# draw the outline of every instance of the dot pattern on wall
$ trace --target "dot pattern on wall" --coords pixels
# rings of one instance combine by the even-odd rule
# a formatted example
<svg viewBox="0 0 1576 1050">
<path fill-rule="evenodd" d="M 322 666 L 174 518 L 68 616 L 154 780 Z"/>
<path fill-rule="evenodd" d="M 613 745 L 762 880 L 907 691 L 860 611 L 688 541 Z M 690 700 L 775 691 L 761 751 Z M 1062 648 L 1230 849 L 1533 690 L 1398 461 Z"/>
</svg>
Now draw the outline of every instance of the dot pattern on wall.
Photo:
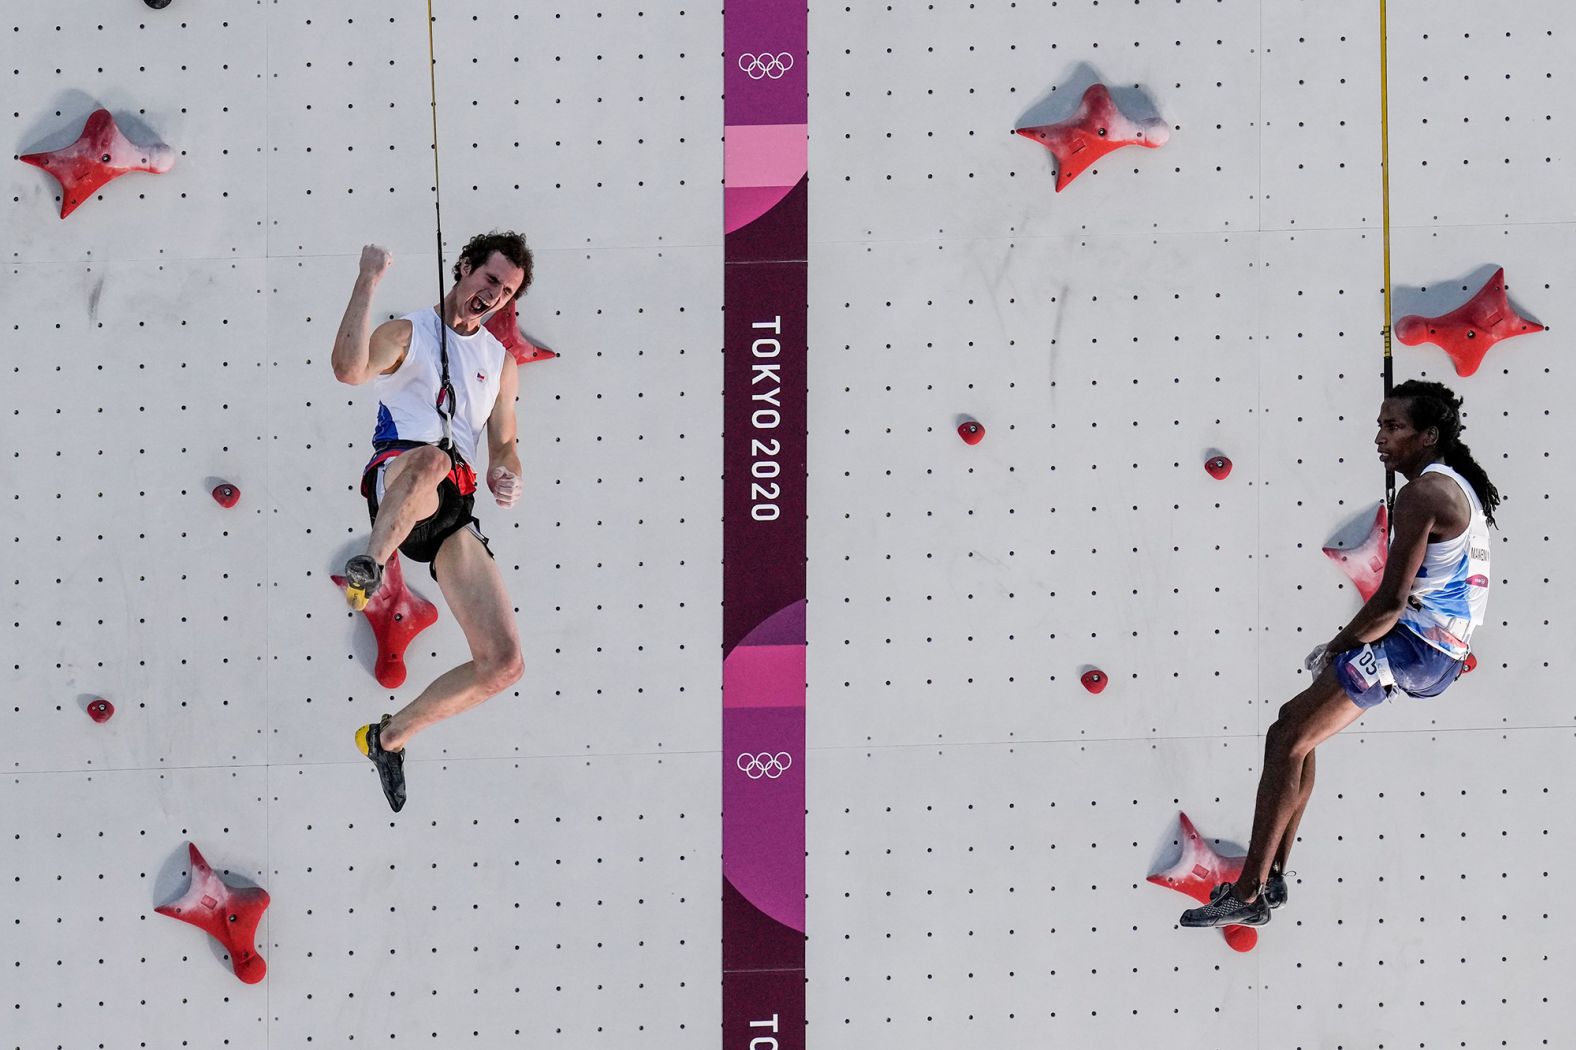
<svg viewBox="0 0 1576 1050">
<path fill-rule="evenodd" d="M 396 261 L 373 306 L 378 321 L 436 299 L 424 16 L 370 3 L 195 5 L 179 0 L 160 12 L 139 4 L 7 11 L 7 124 L 19 155 L 67 146 L 94 109 L 108 109 L 132 142 L 167 141 L 177 154 L 167 175 L 118 178 L 61 223 L 53 179 L 20 162 L 6 168 L 4 269 L 7 405 L 4 661 L 12 685 L 0 717 L 9 745 L 0 790 L 0 896 L 7 1046 L 330 1043 L 395 1036 L 452 1044 L 683 1045 L 719 1016 L 717 705 L 721 249 L 714 218 L 718 12 L 515 9 L 443 3 L 437 23 L 447 259 L 478 229 L 522 228 L 537 254 L 537 281 L 517 311 L 523 332 L 563 356 L 523 371 L 517 418 L 527 493 L 512 514 L 488 503 L 479 510 L 516 608 L 529 673 L 511 692 L 422 738 L 409 754 L 410 804 L 393 818 L 350 734 L 470 656 L 463 632 L 425 570 L 406 576 L 443 617 L 406 650 L 407 681 L 391 690 L 375 681 L 375 638 L 328 581 L 368 530 L 358 473 L 368 457 L 376 404 L 333 379 L 329 354 L 364 242 L 388 245 Z M 183 893 L 187 843 L 196 841 L 227 883 L 265 887 L 273 900 L 255 938 L 267 979 L 243 990 L 214 941 L 153 911 Z M 602 57 L 583 46 L 605 32 Z"/>
<path fill-rule="evenodd" d="M 1570 863 L 1571 787 L 1555 773 L 1573 746 L 1566 522 L 1575 517 L 1561 305 L 1572 299 L 1569 9 L 1553 0 L 1489 6 L 1456 0 L 1390 11 L 1393 315 L 1441 316 L 1504 267 L 1512 301 L 1550 331 L 1501 343 L 1465 378 L 1436 350 L 1397 349 L 1396 371 L 1458 386 L 1473 450 L 1502 491 L 1488 621 L 1474 639 L 1478 667 L 1437 701 L 1386 704 L 1324 746 L 1290 899 L 1249 955 L 1174 925 L 1183 898 L 1148 885 L 1183 808 L 1228 856 L 1243 849 L 1265 726 L 1306 681 L 1300 658 L 1350 618 L 1359 597 L 1319 549 L 1369 521 L 1383 482 L 1372 452 L 1381 316 L 1376 15 L 1371 4 L 1182 0 L 902 5 L 848 0 L 810 11 L 810 483 L 806 1004 L 816 1046 L 1551 1047 L 1576 1028 L 1566 977 L 1576 922 L 1553 881 Z M 110 110 L 130 140 L 174 148 L 170 172 L 115 179 L 62 223 L 54 179 L 13 159 L 0 178 L 4 482 L 0 736 L 0 998 L 6 1046 L 300 1046 L 411 1039 L 436 1045 L 711 1046 L 720 1014 L 717 652 L 721 571 L 721 8 L 442 2 L 436 16 L 448 256 L 477 229 L 524 228 L 539 262 L 519 323 L 563 358 L 527 369 L 519 403 L 526 492 L 515 515 L 481 509 L 520 622 L 528 672 L 517 688 L 425 737 L 410 759 L 412 803 L 391 817 L 349 733 L 466 656 L 465 638 L 430 579 L 410 580 L 444 615 L 407 652 L 409 681 L 393 693 L 374 682 L 374 639 L 326 582 L 367 529 L 357 484 L 374 418 L 367 391 L 334 384 L 326 359 L 363 242 L 394 250 L 377 317 L 418 309 L 435 295 L 423 12 L 365 2 L 129 3 L 8 6 L 0 25 L 12 157 L 68 146 L 94 109 Z M 1058 196 L 1053 160 L 1011 131 L 1056 119 L 1096 80 L 1147 99 L 1173 132 L 1163 151 L 1113 151 Z M 235 884 L 265 886 L 273 901 L 257 931 L 267 980 L 242 987 L 213 942 L 153 911 L 180 894 L 191 841 Z M 958 439 L 965 418 L 989 429 L 975 446 Z M 1222 480 L 1198 468 L 1219 453 L 1233 462 Z M 210 495 L 223 482 L 243 493 L 228 510 Z"/>
</svg>

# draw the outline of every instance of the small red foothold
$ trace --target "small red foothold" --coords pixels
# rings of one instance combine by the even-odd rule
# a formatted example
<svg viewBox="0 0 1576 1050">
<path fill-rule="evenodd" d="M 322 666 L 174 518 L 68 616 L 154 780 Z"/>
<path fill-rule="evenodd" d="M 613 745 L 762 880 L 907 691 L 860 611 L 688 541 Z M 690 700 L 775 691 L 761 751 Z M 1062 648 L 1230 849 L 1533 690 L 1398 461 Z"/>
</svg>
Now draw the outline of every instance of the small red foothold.
<svg viewBox="0 0 1576 1050">
<path fill-rule="evenodd" d="M 1090 669 L 1083 674 L 1080 680 L 1083 686 L 1092 694 L 1099 694 L 1106 686 L 1108 678 L 1100 669 Z"/>
<path fill-rule="evenodd" d="M 215 487 L 212 491 L 213 498 L 224 508 L 230 508 L 235 506 L 240 496 L 240 490 L 235 486 L 227 483 L 223 483 Z"/>
<path fill-rule="evenodd" d="M 1461 674 L 1469 673 L 1475 670 L 1478 664 L 1475 654 L 1469 652 L 1464 661 Z"/>
<path fill-rule="evenodd" d="M 107 722 L 113 715 L 115 710 L 113 705 L 108 701 L 102 698 L 98 698 L 87 704 L 87 712 L 90 718 L 97 723 Z"/>
<path fill-rule="evenodd" d="M 1239 925 L 1226 926 L 1223 932 L 1224 937 L 1228 945 L 1237 952 L 1247 952 L 1252 950 L 1258 942 L 1258 931 L 1252 927 Z"/>
<path fill-rule="evenodd" d="M 1217 455 L 1208 459 L 1205 463 L 1205 469 L 1210 476 L 1217 480 L 1224 480 L 1232 471 L 1232 461 L 1224 455 Z"/>
<path fill-rule="evenodd" d="M 985 428 L 979 422 L 971 420 L 961 424 L 958 428 L 959 435 L 964 442 L 972 446 L 978 444 L 985 435 Z"/>
</svg>

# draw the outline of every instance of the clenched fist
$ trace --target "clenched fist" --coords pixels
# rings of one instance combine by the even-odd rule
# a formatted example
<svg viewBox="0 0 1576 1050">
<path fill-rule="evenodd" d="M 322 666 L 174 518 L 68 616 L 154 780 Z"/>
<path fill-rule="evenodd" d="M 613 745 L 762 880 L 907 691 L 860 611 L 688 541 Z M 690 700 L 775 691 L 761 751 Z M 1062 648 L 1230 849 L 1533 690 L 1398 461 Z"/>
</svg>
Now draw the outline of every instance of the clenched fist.
<svg viewBox="0 0 1576 1050">
<path fill-rule="evenodd" d="M 379 280 L 392 264 L 392 254 L 388 250 L 376 245 L 369 244 L 363 247 L 360 262 L 361 275 Z"/>
<path fill-rule="evenodd" d="M 498 466 L 489 471 L 487 479 L 489 487 L 493 493 L 498 506 L 505 508 L 512 506 L 518 500 L 521 490 L 521 479 L 505 467 Z"/>
</svg>

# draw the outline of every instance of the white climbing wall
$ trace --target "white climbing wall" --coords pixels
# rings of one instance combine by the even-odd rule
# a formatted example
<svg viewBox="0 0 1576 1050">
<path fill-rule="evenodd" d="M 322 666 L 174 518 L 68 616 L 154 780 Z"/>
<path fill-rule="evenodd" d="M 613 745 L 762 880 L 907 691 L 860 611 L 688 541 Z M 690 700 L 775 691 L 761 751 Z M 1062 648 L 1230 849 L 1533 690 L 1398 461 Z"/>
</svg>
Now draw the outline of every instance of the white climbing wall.
<svg viewBox="0 0 1576 1050">
<path fill-rule="evenodd" d="M 425 569 L 407 567 L 410 586 L 438 602 L 442 619 L 410 647 L 408 682 L 391 696 L 371 678 L 372 636 L 327 580 L 367 531 L 365 504 L 354 492 L 375 419 L 369 391 L 335 383 L 328 356 L 363 242 L 386 244 L 397 260 L 375 303 L 380 316 L 407 312 L 437 300 L 424 3 L 210 3 L 82 2 L 7 8 L 0 22 L 8 133 L 16 154 L 66 145 L 96 105 L 178 149 L 169 175 L 126 175 L 61 222 L 45 173 L 13 162 L 3 170 L 4 443 L 4 770 L 0 815 L 0 1047 L 295 1047 L 417 1042 L 448 1047 L 689 1045 L 714 1031 L 718 1013 L 718 661 L 721 258 L 717 12 L 436 3 L 444 227 L 450 258 L 471 234 L 494 226 L 525 230 L 537 254 L 537 282 L 519 308 L 523 328 L 563 357 L 523 368 L 518 419 L 527 493 L 512 513 L 483 500 L 479 512 L 517 607 L 528 675 L 515 689 L 410 746 L 410 804 L 393 817 L 351 735 L 469 654 Z M 184 886 L 186 845 L 273 895 L 257 944 L 270 969 L 264 985 L 241 986 L 201 932 L 152 913 Z M 110 698 L 118 714 L 100 727 L 82 713 L 89 696 Z M 208 495 L 219 478 L 240 486 L 240 504 L 224 511 Z"/>
<path fill-rule="evenodd" d="M 1560 5 L 1390 4 L 1390 96 L 1395 314 L 1447 312 L 1503 264 L 1514 302 L 1553 330 L 1496 346 L 1477 375 L 1457 381 L 1442 350 L 1396 346 L 1396 378 L 1425 374 L 1457 385 L 1469 411 L 1467 438 L 1503 492 L 1489 623 L 1478 636 L 1480 668 L 1436 702 L 1378 709 L 1320 751 L 1318 783 L 1293 860 L 1292 900 L 1244 956 L 1214 934 L 1175 927 L 1187 898 L 1144 881 L 1172 858 L 1179 810 L 1240 852 L 1248 833 L 1265 725 L 1306 680 L 1299 663 L 1357 608 L 1352 589 L 1319 550 L 1382 498 L 1384 478 L 1371 449 L 1380 392 L 1381 270 L 1377 3 L 836 4 L 811 13 L 811 435 L 809 1009 L 814 1047 L 1539 1048 L 1569 1044 L 1576 1014 L 1566 988 L 1576 924 L 1560 878 L 1571 862 L 1573 726 L 1561 523 L 1568 517 L 1571 373 L 1561 365 L 1572 269 L 1570 15 Z M 1095 79 L 1156 110 L 1174 129 L 1164 149 L 1116 151 L 1057 195 L 1049 153 L 1010 130 L 1063 118 Z M 952 432 L 965 413 L 988 428 L 972 449 Z M 1223 483 L 1201 469 L 1214 449 L 1235 461 Z M 1091 664 L 1112 678 L 1098 697 L 1078 683 Z"/>
<path fill-rule="evenodd" d="M 1288 906 L 1248 955 L 1174 922 L 1187 900 L 1144 879 L 1168 859 L 1179 809 L 1228 844 L 1246 840 L 1263 728 L 1305 679 L 1298 664 L 1357 607 L 1352 589 L 1318 551 L 1383 495 L 1370 443 L 1379 394 L 1378 4 L 1336 0 L 893 4 L 853 1 L 810 8 L 809 1046 L 1266 1048 L 1551 1047 L 1570 1042 L 1576 911 L 1566 901 L 1573 736 L 1563 524 L 1572 516 L 1563 309 L 1576 291 L 1571 13 L 1551 0 L 1505 5 L 1397 0 L 1388 12 L 1395 314 L 1446 312 L 1503 265 L 1514 303 L 1551 329 L 1495 347 L 1476 376 L 1457 380 L 1442 350 L 1396 346 L 1396 377 L 1443 378 L 1466 396 L 1469 441 L 1505 495 L 1479 669 L 1435 702 L 1380 708 L 1323 748 Z M 0 173 L 0 543 L 0 741 L 0 1050 L 90 1046 L 715 1047 L 720 1013 L 718 617 L 721 581 L 721 13 L 715 6 L 434 1 L 446 251 L 493 225 L 527 232 L 539 274 L 519 313 L 526 333 L 564 356 L 521 370 L 520 443 L 528 492 L 514 512 L 479 511 L 517 607 L 528 672 L 515 689 L 412 744 L 410 806 L 393 817 L 349 735 L 466 656 L 462 638 L 423 568 L 407 575 L 443 615 L 409 650 L 410 681 L 391 695 L 371 679 L 372 639 L 327 581 L 367 529 L 356 485 L 374 419 L 368 392 L 335 383 L 327 355 L 363 242 L 395 251 L 379 315 L 416 310 L 436 298 L 424 4 L 65 0 L 0 15 L 1 119 L 16 155 L 67 145 L 94 107 L 109 107 L 130 137 L 174 146 L 173 171 L 118 179 L 62 222 L 52 179 L 15 161 Z M 241 986 L 200 932 L 152 913 L 184 887 L 186 842 L 274 898 L 258 937 L 268 980 Z M 1095 79 L 1172 124 L 1164 149 L 1116 151 L 1057 195 L 1050 154 L 1011 129 L 1060 119 Z M 965 413 L 989 431 L 972 449 L 953 433 Z M 221 478 L 243 491 L 232 511 L 207 495 Z M 1221 483 L 1200 466 L 1217 449 L 1235 462 Z M 1098 697 L 1077 681 L 1089 665 L 1112 677 Z M 118 709 L 101 727 L 83 709 L 100 695 Z"/>
</svg>

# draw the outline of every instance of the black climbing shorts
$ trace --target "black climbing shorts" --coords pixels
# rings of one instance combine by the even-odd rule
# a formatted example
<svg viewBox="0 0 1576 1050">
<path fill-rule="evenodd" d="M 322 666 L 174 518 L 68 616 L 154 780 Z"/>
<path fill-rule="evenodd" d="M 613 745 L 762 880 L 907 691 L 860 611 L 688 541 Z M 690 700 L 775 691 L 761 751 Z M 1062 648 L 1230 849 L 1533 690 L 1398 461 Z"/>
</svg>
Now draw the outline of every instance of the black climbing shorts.
<svg viewBox="0 0 1576 1050">
<path fill-rule="evenodd" d="M 489 557 L 493 557 L 487 538 L 480 532 L 478 519 L 474 515 L 474 494 L 462 494 L 452 475 L 441 481 L 438 489 L 439 507 L 433 514 L 417 523 L 398 549 L 410 560 L 429 563 L 429 574 L 436 580 L 435 558 L 444 541 L 456 532 L 468 529 L 481 541 Z M 383 473 L 393 456 L 376 461 L 365 473 L 361 489 L 366 496 L 371 523 L 375 523 L 383 490 Z"/>
</svg>

